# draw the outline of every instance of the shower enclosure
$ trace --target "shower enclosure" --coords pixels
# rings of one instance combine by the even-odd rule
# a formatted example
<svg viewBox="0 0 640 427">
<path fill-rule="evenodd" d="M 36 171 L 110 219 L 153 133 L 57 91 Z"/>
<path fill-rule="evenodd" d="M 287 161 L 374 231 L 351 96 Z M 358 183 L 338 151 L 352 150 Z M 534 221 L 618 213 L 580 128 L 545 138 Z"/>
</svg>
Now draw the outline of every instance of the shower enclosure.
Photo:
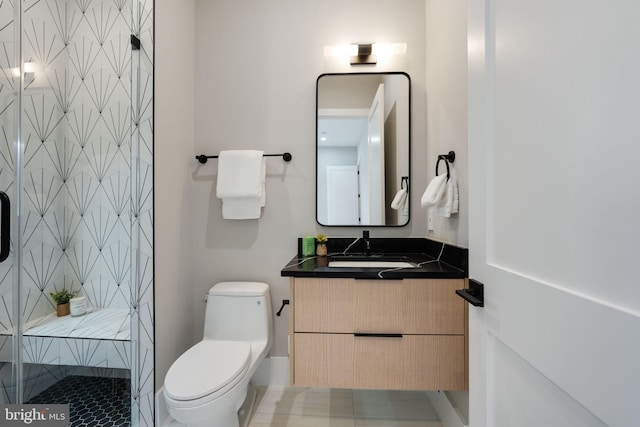
<svg viewBox="0 0 640 427">
<path fill-rule="evenodd" d="M 154 425 L 153 306 L 153 0 L 0 0 L 0 190 L 3 194 L 2 241 L 10 252 L 0 266 L 0 403 L 71 403 L 71 417 L 85 401 L 65 401 L 62 384 L 94 384 L 107 393 L 106 400 L 124 400 L 127 414 L 115 425 Z M 88 308 L 86 315 L 58 317 L 50 294 L 65 288 L 87 298 Z"/>
</svg>

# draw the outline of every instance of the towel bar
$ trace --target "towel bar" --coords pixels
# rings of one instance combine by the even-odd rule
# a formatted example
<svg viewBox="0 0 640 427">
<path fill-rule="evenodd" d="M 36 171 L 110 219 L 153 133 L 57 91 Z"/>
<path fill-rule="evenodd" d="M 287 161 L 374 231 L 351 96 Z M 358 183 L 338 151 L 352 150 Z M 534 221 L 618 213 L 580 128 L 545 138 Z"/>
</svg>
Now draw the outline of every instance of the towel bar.
<svg viewBox="0 0 640 427">
<path fill-rule="evenodd" d="M 292 155 L 288 152 L 284 152 L 286 153 L 278 154 L 265 154 L 262 156 L 267 157 L 282 157 L 284 161 L 288 162 L 292 160 Z M 216 158 L 220 157 L 216 155 L 214 156 L 209 156 L 202 154 L 195 157 L 199 162 L 203 164 L 207 163 L 207 160 L 211 158 Z"/>
</svg>

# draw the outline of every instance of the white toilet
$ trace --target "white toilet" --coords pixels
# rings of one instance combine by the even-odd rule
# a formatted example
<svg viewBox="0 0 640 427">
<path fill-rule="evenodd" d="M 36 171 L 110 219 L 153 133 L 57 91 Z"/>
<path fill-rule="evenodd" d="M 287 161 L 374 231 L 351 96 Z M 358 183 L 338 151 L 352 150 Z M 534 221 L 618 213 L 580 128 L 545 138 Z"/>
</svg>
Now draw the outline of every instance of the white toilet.
<svg viewBox="0 0 640 427">
<path fill-rule="evenodd" d="M 237 412 L 245 400 L 249 381 L 260 363 L 269 351 L 272 343 L 272 312 L 268 284 L 257 282 L 222 282 L 209 289 L 206 308 L 203 340 L 189 349 L 172 364 L 165 378 L 163 393 L 168 410 L 173 419 L 189 426 L 239 427 Z"/>
</svg>

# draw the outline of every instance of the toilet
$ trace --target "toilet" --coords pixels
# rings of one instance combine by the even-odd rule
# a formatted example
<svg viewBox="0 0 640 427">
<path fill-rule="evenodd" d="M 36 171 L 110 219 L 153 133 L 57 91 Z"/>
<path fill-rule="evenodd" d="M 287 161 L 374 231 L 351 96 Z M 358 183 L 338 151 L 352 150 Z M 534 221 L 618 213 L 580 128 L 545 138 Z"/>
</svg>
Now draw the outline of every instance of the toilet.
<svg viewBox="0 0 640 427">
<path fill-rule="evenodd" d="M 238 411 L 246 398 L 249 381 L 259 365 L 271 348 L 273 337 L 272 314 L 269 287 L 266 283 L 254 282 L 221 282 L 212 287 L 208 293 L 205 315 L 203 340 L 189 349 L 174 362 L 167 372 L 163 388 L 163 396 L 169 412 L 174 420 L 189 426 L 239 427 Z"/>
</svg>

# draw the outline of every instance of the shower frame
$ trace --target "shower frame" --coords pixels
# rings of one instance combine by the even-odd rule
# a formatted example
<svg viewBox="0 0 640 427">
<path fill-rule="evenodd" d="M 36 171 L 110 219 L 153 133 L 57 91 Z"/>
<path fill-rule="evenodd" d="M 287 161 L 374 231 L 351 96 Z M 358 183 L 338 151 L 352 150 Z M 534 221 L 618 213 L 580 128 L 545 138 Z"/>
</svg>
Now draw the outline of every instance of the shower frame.
<svg viewBox="0 0 640 427">
<path fill-rule="evenodd" d="M 37 390 L 60 376 L 64 366 L 82 367 L 96 372 L 129 371 L 131 383 L 131 426 L 154 426 L 153 157 L 154 0 L 17 0 L 0 4 L 0 35 L 1 59 L 0 118 L 6 151 L 0 152 L 0 189 L 10 195 L 11 249 L 8 259 L 0 266 L 0 298 L 5 308 L 0 310 L 0 391 L 0 403 L 22 403 Z M 39 328 L 52 305 L 48 294 L 62 287 L 77 289 L 87 296 L 92 308 L 124 312 L 129 338 L 122 327 L 114 338 L 73 336 L 29 336 L 34 324 Z"/>
</svg>

